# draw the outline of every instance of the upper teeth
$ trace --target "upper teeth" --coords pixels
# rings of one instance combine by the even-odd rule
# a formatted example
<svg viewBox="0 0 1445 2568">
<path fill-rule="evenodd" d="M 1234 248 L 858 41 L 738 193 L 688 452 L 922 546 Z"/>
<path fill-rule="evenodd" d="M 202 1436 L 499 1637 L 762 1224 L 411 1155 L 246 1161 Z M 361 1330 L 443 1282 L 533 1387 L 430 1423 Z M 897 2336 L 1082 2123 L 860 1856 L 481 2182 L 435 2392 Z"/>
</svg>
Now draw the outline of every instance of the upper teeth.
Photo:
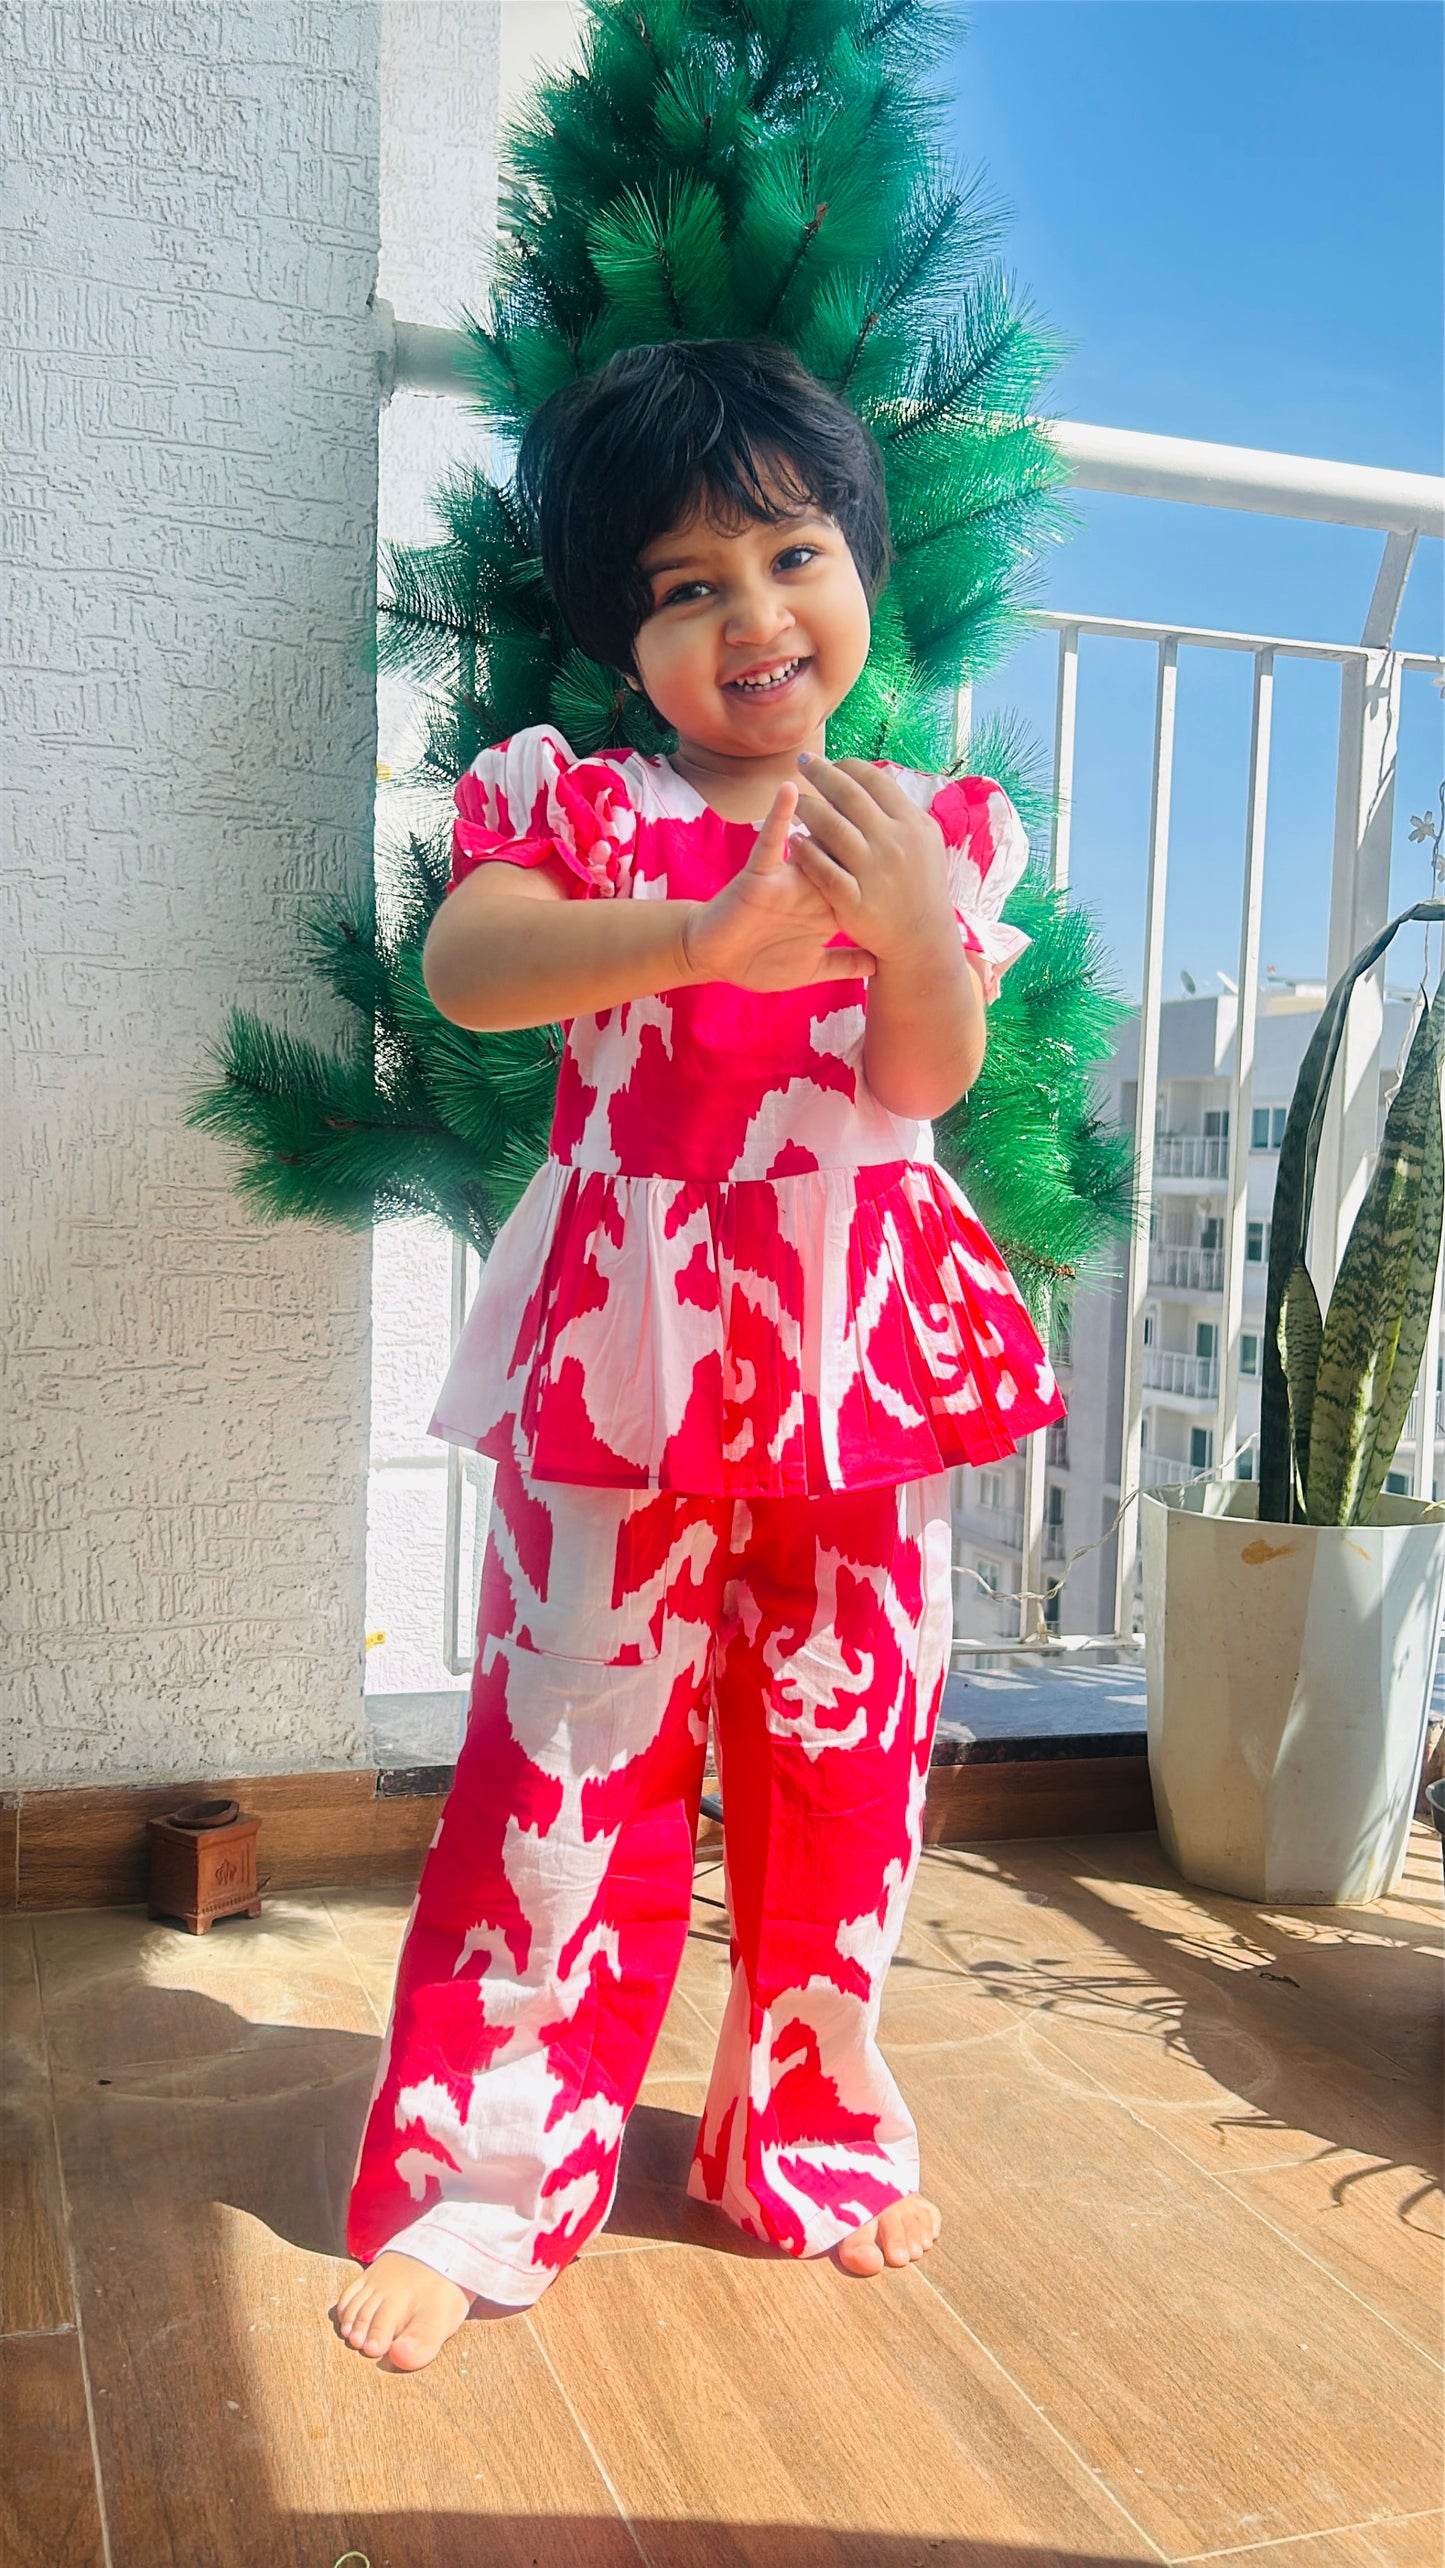
<svg viewBox="0 0 1445 2568">
<path fill-rule="evenodd" d="M 763 676 L 755 677 L 740 677 L 730 683 L 752 691 L 760 691 L 783 683 L 793 675 L 801 664 L 800 658 L 794 660 Z"/>
</svg>

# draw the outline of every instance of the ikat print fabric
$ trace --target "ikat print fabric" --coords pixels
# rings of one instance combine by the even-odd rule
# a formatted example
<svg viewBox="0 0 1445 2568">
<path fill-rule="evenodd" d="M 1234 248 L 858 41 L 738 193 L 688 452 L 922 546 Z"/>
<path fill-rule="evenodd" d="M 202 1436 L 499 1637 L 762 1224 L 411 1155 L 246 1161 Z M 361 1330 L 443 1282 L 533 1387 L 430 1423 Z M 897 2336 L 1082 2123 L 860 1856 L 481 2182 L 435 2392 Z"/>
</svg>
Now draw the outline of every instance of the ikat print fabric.
<svg viewBox="0 0 1445 2568">
<path fill-rule="evenodd" d="M 1050 1365 L 1007 1268 L 964 1195 L 935 1161 L 930 1125 L 894 1116 L 870 1093 L 863 1068 L 867 986 L 861 979 L 758 995 L 724 984 L 690 985 L 572 1021 L 566 1029 L 550 1154 L 496 1240 L 430 1423 L 434 1435 L 517 1466 L 533 1480 L 771 1498 L 894 1485 L 961 1464 L 992 1462 L 1064 1410 Z M 757 831 L 716 814 L 666 760 L 624 750 L 575 759 L 559 732 L 541 725 L 481 754 L 456 788 L 453 888 L 479 863 L 555 864 L 583 898 L 710 898 L 744 866 Z M 987 778 L 948 779 L 888 770 L 942 828 L 958 931 L 991 993 L 1028 940 L 1000 914 L 1027 861 L 1027 840 L 1007 795 Z"/>
<path fill-rule="evenodd" d="M 726 1811 L 727 1992 L 688 2188 L 743 2229 L 795 2255 L 819 2255 L 920 2183 L 916 2128 L 876 2042 L 881 1994 L 919 1857 L 928 1765 L 951 1639 L 950 1521 L 946 1478 L 791 1502 L 528 1484 L 505 1462 L 496 1473 L 467 1735 L 409 1928 L 349 2210 L 350 2251 L 366 2264 L 385 2246 L 415 2256 L 471 2293 L 512 2309 L 530 2305 L 606 2219 L 614 2199 L 623 2131 L 654 2049 L 689 1931 L 698 1804 L 711 1716 Z"/>
</svg>

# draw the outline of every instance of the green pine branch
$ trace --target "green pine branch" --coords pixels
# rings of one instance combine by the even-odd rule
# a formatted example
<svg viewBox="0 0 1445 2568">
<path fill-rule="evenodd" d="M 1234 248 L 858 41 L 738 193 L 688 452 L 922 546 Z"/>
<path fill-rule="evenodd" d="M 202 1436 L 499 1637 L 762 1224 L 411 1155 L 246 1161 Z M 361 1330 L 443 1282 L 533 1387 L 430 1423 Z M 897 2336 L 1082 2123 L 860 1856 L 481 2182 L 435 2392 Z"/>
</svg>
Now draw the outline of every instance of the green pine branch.
<svg viewBox="0 0 1445 2568">
<path fill-rule="evenodd" d="M 866 669 L 827 727 L 830 754 L 892 759 L 929 772 L 955 768 L 952 709 L 958 683 L 993 669 L 1016 638 L 1041 552 L 1068 530 L 1061 462 L 1034 410 L 1063 346 L 999 269 L 1002 217 L 977 174 L 961 175 L 941 155 L 939 69 L 958 27 L 939 0 L 589 0 L 580 68 L 546 77 L 506 138 L 492 290 L 466 324 L 470 381 L 477 409 L 513 442 L 547 394 L 638 340 L 772 332 L 856 406 L 882 446 L 897 553 Z M 559 624 L 515 491 L 480 467 L 449 473 L 434 496 L 438 540 L 383 553 L 382 667 L 408 675 L 424 694 L 424 738 L 414 779 L 437 794 L 437 829 L 387 856 L 384 901 L 322 904 L 303 930 L 312 974 L 358 1020 L 358 1036 L 330 1054 L 234 1011 L 193 1116 L 237 1149 L 241 1190 L 262 1215 L 364 1222 L 423 1210 L 484 1249 L 545 1151 L 558 1054 L 556 1031 L 489 1037 L 446 1025 L 426 996 L 420 948 L 448 880 L 449 791 L 481 747 L 550 719 L 581 753 L 616 744 L 666 752 L 672 736 L 619 673 L 584 658 Z M 1089 923 L 1030 878 L 1009 908 L 1034 939 L 992 1012 L 987 1065 L 970 1098 L 939 1124 L 939 1143 L 1036 1302 L 1098 1257 L 1132 1217 L 1128 1142 L 1098 1121 L 1091 1069 L 1110 1046 L 1121 1010 Z M 1034 833 L 1050 822 L 1048 783 L 1020 724 L 1003 719 L 974 735 L 966 765 L 998 778 Z"/>
</svg>

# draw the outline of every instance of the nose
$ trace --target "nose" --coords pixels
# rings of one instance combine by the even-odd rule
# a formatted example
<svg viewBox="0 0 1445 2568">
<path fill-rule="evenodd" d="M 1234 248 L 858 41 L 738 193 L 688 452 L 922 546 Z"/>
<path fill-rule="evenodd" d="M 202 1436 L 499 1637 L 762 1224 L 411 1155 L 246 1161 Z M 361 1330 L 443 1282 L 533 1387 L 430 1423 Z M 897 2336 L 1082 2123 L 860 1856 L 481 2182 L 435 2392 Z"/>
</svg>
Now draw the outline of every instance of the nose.
<svg viewBox="0 0 1445 2568">
<path fill-rule="evenodd" d="M 765 576 L 758 576 L 737 589 L 725 617 L 724 636 L 729 645 L 736 647 L 766 646 L 788 630 L 795 620 L 790 602 L 782 591 Z"/>
</svg>

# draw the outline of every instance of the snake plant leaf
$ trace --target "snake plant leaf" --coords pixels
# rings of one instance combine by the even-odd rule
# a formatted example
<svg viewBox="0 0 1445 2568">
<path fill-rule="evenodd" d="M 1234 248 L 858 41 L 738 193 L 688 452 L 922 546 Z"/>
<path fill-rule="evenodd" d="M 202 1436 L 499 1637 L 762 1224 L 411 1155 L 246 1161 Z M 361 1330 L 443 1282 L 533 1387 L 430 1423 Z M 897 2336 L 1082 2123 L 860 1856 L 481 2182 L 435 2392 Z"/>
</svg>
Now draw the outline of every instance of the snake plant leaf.
<svg viewBox="0 0 1445 2568">
<path fill-rule="evenodd" d="M 1310 1441 L 1305 1515 L 1311 1523 L 1344 1525 L 1361 1521 L 1382 1483 L 1425 1349 L 1444 1186 L 1439 1167 L 1441 1019 L 1432 1007 L 1421 1018 L 1385 1130 L 1379 1155 L 1336 1280 L 1319 1353 Z M 1377 1492 L 1368 1490 L 1369 1469 L 1379 1454 Z M 1390 1418 L 1396 1419 L 1394 1437 L 1380 1451 Z"/>
<path fill-rule="evenodd" d="M 1307 1269 L 1301 1261 L 1290 1280 L 1284 1302 L 1281 1355 L 1288 1391 L 1294 1447 L 1294 1465 L 1298 1492 L 1303 1493 L 1308 1481 L 1310 1434 L 1323 1323 L 1318 1297 Z"/>
<path fill-rule="evenodd" d="M 1445 1211 L 1445 1134 L 1442 1130 L 1440 1068 L 1445 1057 L 1445 997 L 1438 989 L 1433 1005 L 1417 1029 L 1414 1046 L 1429 1055 L 1426 1134 L 1421 1173 L 1421 1197 L 1392 1371 L 1372 1417 L 1370 1445 L 1362 1463 L 1358 1518 L 1367 1521 L 1382 1488 L 1400 1438 L 1428 1342 Z M 1401 1106 L 1404 1081 L 1390 1112 Z M 1387 1117 L 1385 1148 L 1389 1147 L 1390 1121 Z"/>
<path fill-rule="evenodd" d="M 1317 1160 L 1330 1086 L 1354 986 L 1377 963 L 1400 928 L 1411 921 L 1445 922 L 1445 901 L 1421 901 L 1392 919 L 1356 956 L 1331 991 L 1301 1063 L 1281 1145 L 1273 1203 L 1262 1367 L 1259 1460 L 1259 1514 L 1261 1521 L 1292 1521 L 1291 1407 L 1281 1348 L 1281 1325 L 1285 1301 L 1295 1270 L 1305 1262 Z"/>
</svg>

